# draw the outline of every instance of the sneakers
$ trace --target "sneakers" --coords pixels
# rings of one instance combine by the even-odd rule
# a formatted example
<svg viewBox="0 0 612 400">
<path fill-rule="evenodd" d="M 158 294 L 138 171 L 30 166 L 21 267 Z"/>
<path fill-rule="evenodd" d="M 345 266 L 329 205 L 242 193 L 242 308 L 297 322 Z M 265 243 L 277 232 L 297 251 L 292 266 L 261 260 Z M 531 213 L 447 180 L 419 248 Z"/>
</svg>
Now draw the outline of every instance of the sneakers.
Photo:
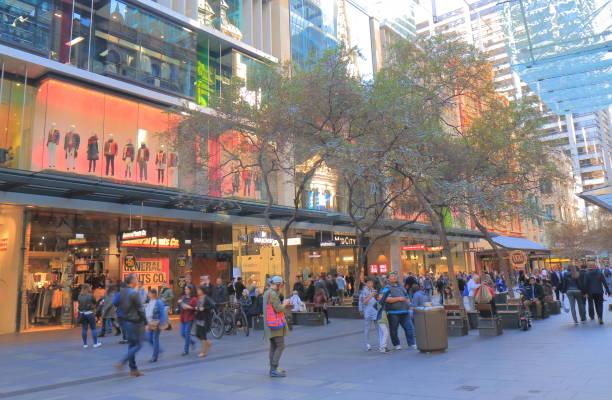
<svg viewBox="0 0 612 400">
<path fill-rule="evenodd" d="M 126 340 L 121 340 L 117 343 L 122 344 L 126 344 L 129 342 Z"/>
<path fill-rule="evenodd" d="M 379 350 L 380 353 L 385 354 L 391 354 L 391 353 L 387 348 L 383 348 Z"/>
<path fill-rule="evenodd" d="M 144 375 L 144 373 L 138 370 L 131 370 L 130 375 L 130 376 L 135 377 L 139 377 Z"/>
<path fill-rule="evenodd" d="M 604 323 L 603 319 L 599 319 L 599 324 L 601 325 L 605 324 Z"/>
<path fill-rule="evenodd" d="M 365 346 L 365 350 L 367 351 L 371 351 L 372 348 L 370 344 L 366 344 Z"/>
<path fill-rule="evenodd" d="M 83 348 L 87 348 L 90 346 L 86 344 L 85 345 L 84 343 Z"/>
<path fill-rule="evenodd" d="M 103 344 L 100 342 L 98 342 L 94 344 L 93 347 L 93 348 L 97 348 L 101 346 Z"/>
<path fill-rule="evenodd" d="M 408 346 L 412 349 L 417 349 L 417 345 L 415 344 L 413 345 Z"/>
<path fill-rule="evenodd" d="M 286 377 L 286 373 L 284 371 L 280 370 L 278 368 L 276 369 L 271 369 L 269 373 L 270 377 Z"/>
<path fill-rule="evenodd" d="M 401 345 L 397 345 L 396 347 L 395 345 L 395 350 L 398 351 L 402 349 Z"/>
</svg>

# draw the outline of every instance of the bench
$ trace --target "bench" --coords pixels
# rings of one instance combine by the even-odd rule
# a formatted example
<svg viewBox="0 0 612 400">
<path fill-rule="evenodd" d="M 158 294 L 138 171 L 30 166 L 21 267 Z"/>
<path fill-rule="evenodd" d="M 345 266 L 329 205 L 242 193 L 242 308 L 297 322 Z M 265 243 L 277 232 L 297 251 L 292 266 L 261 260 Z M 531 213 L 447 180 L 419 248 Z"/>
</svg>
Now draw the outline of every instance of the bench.
<svg viewBox="0 0 612 400">
<path fill-rule="evenodd" d="M 477 304 L 476 307 L 479 312 L 478 322 L 479 336 L 498 336 L 503 334 L 502 321 L 500 316 L 494 314 L 491 304 Z"/>
<path fill-rule="evenodd" d="M 363 318 L 359 311 L 359 307 L 347 306 L 328 306 L 327 310 L 330 318 L 353 319 L 361 319 Z"/>
<path fill-rule="evenodd" d="M 519 329 L 519 311 L 498 311 L 498 315 L 502 321 L 502 325 L 503 329 Z"/>
<path fill-rule="evenodd" d="M 550 302 L 546 302 L 549 306 L 549 310 L 551 315 L 556 315 L 561 313 L 561 305 L 560 301 L 554 301 Z"/>
</svg>

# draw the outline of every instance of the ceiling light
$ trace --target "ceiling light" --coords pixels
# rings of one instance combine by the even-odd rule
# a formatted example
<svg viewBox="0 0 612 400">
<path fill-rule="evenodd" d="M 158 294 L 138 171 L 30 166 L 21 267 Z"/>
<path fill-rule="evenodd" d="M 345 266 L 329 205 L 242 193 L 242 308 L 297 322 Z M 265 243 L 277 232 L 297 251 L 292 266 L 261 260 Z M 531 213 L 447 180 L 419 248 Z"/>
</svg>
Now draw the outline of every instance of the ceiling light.
<svg viewBox="0 0 612 400">
<path fill-rule="evenodd" d="M 79 36 L 75 38 L 68 42 L 66 42 L 66 45 L 70 47 L 75 45 L 81 42 L 86 39 L 82 36 Z"/>
</svg>

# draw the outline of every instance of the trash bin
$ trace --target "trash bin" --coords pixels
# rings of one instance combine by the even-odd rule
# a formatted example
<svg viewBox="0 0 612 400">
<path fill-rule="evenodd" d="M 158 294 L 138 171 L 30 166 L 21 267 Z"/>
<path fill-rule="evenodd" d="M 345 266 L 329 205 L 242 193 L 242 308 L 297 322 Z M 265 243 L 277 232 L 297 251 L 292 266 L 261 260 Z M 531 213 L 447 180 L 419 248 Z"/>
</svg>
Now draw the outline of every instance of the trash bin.
<svg viewBox="0 0 612 400">
<path fill-rule="evenodd" d="M 416 334 L 416 340 L 417 348 L 422 352 L 444 352 L 448 347 L 448 339 L 446 313 L 444 307 L 440 306 L 431 306 L 429 307 L 417 307 L 413 308 Z"/>
</svg>

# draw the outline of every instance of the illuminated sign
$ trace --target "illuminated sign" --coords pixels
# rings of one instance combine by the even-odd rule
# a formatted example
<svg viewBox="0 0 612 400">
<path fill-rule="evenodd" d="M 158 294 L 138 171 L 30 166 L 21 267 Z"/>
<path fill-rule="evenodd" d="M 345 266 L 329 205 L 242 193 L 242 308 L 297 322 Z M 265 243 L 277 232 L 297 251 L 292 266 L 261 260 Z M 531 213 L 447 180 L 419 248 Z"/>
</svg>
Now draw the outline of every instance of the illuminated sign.
<svg viewBox="0 0 612 400">
<path fill-rule="evenodd" d="M 125 240 L 121 242 L 121 246 L 126 247 L 132 247 L 161 248 L 179 248 L 180 244 L 179 240 L 175 238 L 163 238 L 151 237 L 142 238 L 129 240 Z"/>
<path fill-rule="evenodd" d="M 379 270 L 378 265 L 376 264 L 371 264 L 369 267 L 369 272 L 372 274 L 377 274 Z"/>
<path fill-rule="evenodd" d="M 480 247 L 473 247 L 475 248 L 471 248 L 465 249 L 465 252 L 472 253 L 474 253 L 479 252 L 484 250 L 484 248 Z"/>
<path fill-rule="evenodd" d="M 253 239 L 253 243 L 258 244 L 266 245 L 270 245 L 274 247 L 279 247 L 279 243 L 277 240 L 270 237 L 254 237 Z M 294 238 L 288 238 L 287 241 L 287 245 L 290 246 L 294 246 L 301 245 L 301 237 L 298 237 Z"/>
<path fill-rule="evenodd" d="M 521 267 L 526 265 L 527 261 L 527 257 L 524 251 L 516 250 L 510 253 L 510 259 L 512 263 L 515 267 Z"/>
<path fill-rule="evenodd" d="M 434 246 L 432 247 L 427 247 L 427 251 L 432 252 L 437 252 L 445 250 L 443 246 Z"/>
<path fill-rule="evenodd" d="M 8 249 L 8 238 L 0 238 L 0 251 L 7 251 Z"/>
<path fill-rule="evenodd" d="M 75 238 L 71 239 L 68 239 L 68 245 L 72 246 L 73 245 L 87 244 L 87 240 L 84 238 Z"/>
<path fill-rule="evenodd" d="M 169 276 L 169 258 L 143 258 L 136 260 L 134 265 L 123 264 L 122 274 L 124 278 L 128 274 L 136 274 L 138 279 L 147 289 L 152 287 L 156 288 L 165 282 L 168 282 Z"/>
<path fill-rule="evenodd" d="M 426 245 L 422 244 L 418 244 L 414 245 L 406 245 L 401 247 L 401 250 L 404 251 L 411 251 L 422 250 L 426 250 Z"/>
<path fill-rule="evenodd" d="M 332 241 L 322 241 L 324 242 L 320 242 L 320 247 L 334 247 L 336 246 L 336 242 Z"/>
<path fill-rule="evenodd" d="M 136 259 L 134 255 L 126 255 L 124 259 L 124 265 L 131 268 L 135 266 L 136 264 Z"/>
<path fill-rule="evenodd" d="M 339 245 L 344 246 L 354 246 L 358 244 L 357 238 L 353 236 L 345 235 L 339 235 L 335 234 L 334 237 L 334 241 L 339 243 Z"/>
<path fill-rule="evenodd" d="M 139 230 L 126 232 L 123 232 L 121 236 L 122 240 L 127 240 L 145 238 L 147 237 L 147 231 L 143 229 Z"/>
<path fill-rule="evenodd" d="M 378 267 L 380 273 L 387 273 L 388 271 L 388 265 L 386 264 L 380 264 Z"/>
</svg>

